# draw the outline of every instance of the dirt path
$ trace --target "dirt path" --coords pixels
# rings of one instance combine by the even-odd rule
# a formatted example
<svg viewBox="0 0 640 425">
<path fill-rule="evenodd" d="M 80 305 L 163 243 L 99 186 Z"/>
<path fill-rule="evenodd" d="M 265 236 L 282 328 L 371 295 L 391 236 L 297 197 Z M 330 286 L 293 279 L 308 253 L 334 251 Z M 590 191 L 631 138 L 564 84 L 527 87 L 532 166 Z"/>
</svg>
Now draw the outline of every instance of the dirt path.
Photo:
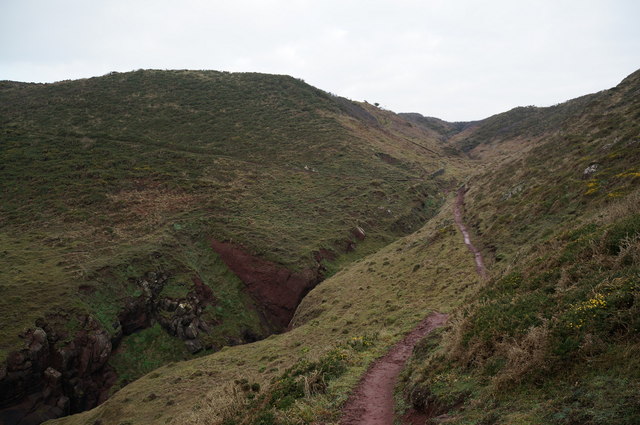
<svg viewBox="0 0 640 425">
<path fill-rule="evenodd" d="M 411 354 L 415 345 L 431 331 L 443 325 L 446 321 L 448 316 L 441 313 L 433 313 L 428 316 L 410 333 L 404 339 L 399 342 L 384 356 L 375 361 L 369 368 L 348 400 L 343 410 L 343 416 L 339 425 L 392 425 L 394 418 L 394 408 L 393 391 L 397 378 L 405 363 Z"/>
<path fill-rule="evenodd" d="M 347 401 L 343 410 L 343 415 L 340 421 L 340 425 L 392 425 L 394 418 L 394 405 L 393 394 L 396 381 L 399 374 L 417 342 L 433 330 L 443 325 L 446 321 L 448 316 L 441 313 L 433 313 L 425 318 L 418 326 L 384 356 L 375 361 L 361 379 L 358 385 Z M 465 244 L 474 256 L 475 260 L 477 273 L 483 278 L 487 277 L 486 270 L 482 256 L 478 249 L 472 244 L 469 233 L 462 219 L 466 187 L 458 189 L 456 201 L 454 205 L 454 219 L 463 236 Z M 425 419 L 423 414 L 411 411 L 404 419 L 405 423 L 419 423 Z M 411 413 L 415 413 L 415 417 L 411 417 Z"/>
<path fill-rule="evenodd" d="M 464 207 L 464 196 L 467 190 L 463 185 L 458 191 L 456 201 L 454 205 L 454 218 L 457 225 L 463 235 L 464 242 L 474 256 L 476 265 L 476 271 L 483 279 L 487 277 L 486 269 L 484 263 L 482 255 L 476 247 L 472 244 L 469 233 L 464 223 L 462 218 Z"/>
</svg>

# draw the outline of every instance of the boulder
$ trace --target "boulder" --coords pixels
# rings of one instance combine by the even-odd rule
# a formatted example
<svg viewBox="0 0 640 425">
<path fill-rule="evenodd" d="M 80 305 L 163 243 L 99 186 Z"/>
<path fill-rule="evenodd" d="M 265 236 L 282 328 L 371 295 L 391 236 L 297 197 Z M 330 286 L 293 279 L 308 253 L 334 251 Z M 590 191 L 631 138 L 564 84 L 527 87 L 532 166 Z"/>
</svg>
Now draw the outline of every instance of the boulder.
<svg viewBox="0 0 640 425">
<path fill-rule="evenodd" d="M 202 345 L 199 340 L 195 339 L 191 339 L 193 340 L 189 340 L 185 341 L 185 344 L 190 353 L 194 354 L 202 350 Z"/>
<path fill-rule="evenodd" d="M 51 387 L 56 387 L 59 385 L 60 379 L 62 376 L 61 372 L 60 372 L 55 369 L 51 367 L 49 367 L 45 370 L 44 374 L 45 382 Z"/>
<path fill-rule="evenodd" d="M 184 332 L 186 337 L 190 339 L 194 339 L 197 338 L 198 334 L 198 327 L 196 323 L 196 321 L 193 321 L 186 327 Z"/>
<path fill-rule="evenodd" d="M 598 170 L 600 164 L 594 163 L 590 165 L 583 171 L 583 173 L 582 178 L 585 179 L 589 178 L 592 175 Z"/>
<path fill-rule="evenodd" d="M 366 234 L 363 228 L 359 226 L 356 226 L 352 231 L 353 236 L 357 239 L 361 241 L 365 239 L 366 238 Z"/>
</svg>

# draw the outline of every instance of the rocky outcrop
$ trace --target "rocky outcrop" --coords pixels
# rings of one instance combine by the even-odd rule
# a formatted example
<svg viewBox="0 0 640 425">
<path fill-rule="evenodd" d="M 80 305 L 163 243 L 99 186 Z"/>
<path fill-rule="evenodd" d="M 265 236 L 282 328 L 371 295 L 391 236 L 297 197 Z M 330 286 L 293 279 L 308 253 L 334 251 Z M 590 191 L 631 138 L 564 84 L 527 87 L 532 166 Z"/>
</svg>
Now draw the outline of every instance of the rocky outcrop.
<svg viewBox="0 0 640 425">
<path fill-rule="evenodd" d="M 10 353 L 0 372 L 0 424 L 7 425 L 17 424 L 21 425 L 38 424 L 46 420 L 89 409 L 106 400 L 109 388 L 115 383 L 116 374 L 106 365 L 113 348 L 112 338 L 91 316 L 82 316 L 82 329 L 69 341 L 62 339 L 60 334 L 45 323 L 23 335 L 25 341 L 23 349 Z"/>
<path fill-rule="evenodd" d="M 596 163 L 592 163 L 586 168 L 585 169 L 582 174 L 582 179 L 587 179 L 597 172 L 599 166 L 600 165 Z"/>
<path fill-rule="evenodd" d="M 357 226 L 353 229 L 352 230 L 352 234 L 357 240 L 362 241 L 366 238 L 366 234 L 362 227 L 358 226 Z"/>
<path fill-rule="evenodd" d="M 139 330 L 147 328 L 157 321 L 170 335 L 183 339 L 187 348 L 192 353 L 196 353 L 204 348 L 216 348 L 210 345 L 202 344 L 198 337 L 203 333 L 209 333 L 214 323 L 209 323 L 202 318 L 202 314 L 207 305 L 215 305 L 216 300 L 211 289 L 197 276 L 193 277 L 193 289 L 183 298 L 162 297 L 161 292 L 169 277 L 162 273 L 148 273 L 144 278 L 139 280 L 138 284 L 142 291 L 142 295 L 137 298 L 128 300 L 123 311 L 118 316 L 124 335 L 128 335 Z"/>
<path fill-rule="evenodd" d="M 38 319 L 35 328 L 23 334 L 24 348 L 10 353 L 5 364 L 0 367 L 0 425 L 36 425 L 47 420 L 90 409 L 102 403 L 108 398 L 110 389 L 117 380 L 116 372 L 108 365 L 108 360 L 123 337 L 148 327 L 156 321 L 171 334 L 184 340 L 188 349 L 193 353 L 205 348 L 198 338 L 203 333 L 209 332 L 212 325 L 201 318 L 204 307 L 215 302 L 211 289 L 196 277 L 193 288 L 185 298 L 177 299 L 161 297 L 161 292 L 168 279 L 168 274 L 151 272 L 136 281 L 142 292 L 138 297 L 126 299 L 113 327 L 113 332 L 109 333 L 91 316 L 85 315 L 63 318 L 63 323 L 74 319 L 78 321 L 78 330 L 72 332 L 51 324 L 45 319 Z M 248 336 L 249 340 L 255 340 L 256 336 Z"/>
<path fill-rule="evenodd" d="M 306 269 L 295 273 L 276 263 L 251 255 L 241 247 L 228 242 L 218 241 L 212 238 L 211 246 L 224 262 L 244 283 L 248 292 L 256 302 L 266 319 L 278 330 L 286 329 L 293 316 L 298 305 L 302 299 L 322 278 L 322 270 L 320 265 L 315 269 Z"/>
<path fill-rule="evenodd" d="M 159 300 L 156 304 L 156 318 L 159 324 L 169 333 L 185 341 L 186 348 L 192 353 L 196 353 L 204 348 L 210 349 L 216 347 L 210 346 L 204 346 L 198 338 L 202 332 L 209 333 L 211 328 L 214 324 L 209 323 L 202 318 L 202 314 L 206 305 L 214 305 L 216 301 L 210 288 L 202 282 L 198 277 L 194 277 L 194 289 L 188 293 L 186 298 L 177 300 L 176 299 L 166 298 Z"/>
<path fill-rule="evenodd" d="M 166 273 L 150 272 L 135 281 L 140 289 L 141 295 L 122 300 L 122 307 L 109 332 L 97 321 L 89 315 L 75 316 L 71 314 L 54 321 L 39 318 L 35 327 L 23 335 L 24 347 L 10 354 L 5 365 L 0 366 L 0 425 L 36 425 L 47 420 L 90 409 L 100 404 L 108 398 L 110 389 L 117 380 L 116 372 L 109 366 L 108 361 L 123 337 L 144 329 L 157 322 L 170 334 L 183 340 L 188 350 L 193 353 L 214 347 L 204 337 L 217 324 L 203 318 L 204 308 L 217 302 L 210 288 L 195 275 L 192 289 L 182 298 L 163 297 L 162 292 L 169 278 Z M 274 331 L 286 329 L 300 301 L 322 278 L 321 260 L 336 258 L 332 251 L 322 250 L 317 253 L 318 268 L 293 272 L 278 264 L 250 255 L 239 247 L 225 242 L 212 241 L 213 248 L 234 273 L 245 283 L 247 292 L 253 297 L 259 309 Z M 252 342 L 262 337 L 247 331 L 242 335 L 238 335 L 236 343 Z M 78 322 L 76 331 L 66 329 L 59 323 L 68 323 L 76 318 Z M 365 237 L 364 230 L 357 228 L 351 233 L 358 241 Z"/>
</svg>

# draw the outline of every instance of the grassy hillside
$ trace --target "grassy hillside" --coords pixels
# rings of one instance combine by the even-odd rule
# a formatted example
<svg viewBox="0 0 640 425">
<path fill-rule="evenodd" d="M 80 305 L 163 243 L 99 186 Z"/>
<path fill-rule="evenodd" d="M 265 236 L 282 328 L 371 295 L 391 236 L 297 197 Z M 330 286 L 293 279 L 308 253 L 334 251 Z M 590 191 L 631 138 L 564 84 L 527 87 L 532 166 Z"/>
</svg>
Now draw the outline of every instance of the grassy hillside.
<svg viewBox="0 0 640 425">
<path fill-rule="evenodd" d="M 529 129 L 541 139 L 519 154 L 514 150 L 509 159 L 470 180 L 466 220 L 473 225 L 476 237 L 490 263 L 493 277 L 454 316 L 449 331 L 424 343 L 405 375 L 404 392 L 409 402 L 435 416 L 447 413 L 452 423 L 513 424 L 629 424 L 640 421 L 638 358 L 640 347 L 638 272 L 640 245 L 640 194 L 638 190 L 640 179 L 640 102 L 637 96 L 640 85 L 640 73 L 634 73 L 614 89 L 569 102 L 572 107 L 582 102 L 584 109 L 564 116 L 562 126 L 540 133 L 538 128 Z"/>
<path fill-rule="evenodd" d="M 121 385 L 169 361 L 190 358 L 192 352 L 255 340 L 281 329 L 212 248 L 210 240 L 226 241 L 273 265 L 279 276 L 295 273 L 312 276 L 310 283 L 414 230 L 437 212 L 445 189 L 459 177 L 464 164 L 448 157 L 430 132 L 410 124 L 387 111 L 335 97 L 291 77 L 248 73 L 234 74 L 209 71 L 139 71 L 44 85 L 0 81 L 0 176 L 2 196 L 0 207 L 0 274 L 0 359 L 30 344 L 32 328 L 41 327 L 56 350 L 83 346 L 75 337 L 107 331 L 114 349 L 124 335 L 118 354 L 109 360 L 107 369 L 116 371 Z M 182 339 L 196 338 L 185 345 L 150 325 L 160 320 Z M 191 335 L 183 336 L 192 319 Z"/>
<path fill-rule="evenodd" d="M 320 224 L 326 237 L 321 241 L 328 246 L 349 227 L 335 221 L 348 219 L 337 212 L 349 212 L 349 224 L 372 222 L 373 233 L 388 231 L 390 223 L 410 214 L 411 209 L 435 184 L 418 178 L 440 164 L 438 146 L 423 136 L 422 143 L 433 145 L 434 155 L 425 159 L 417 147 L 402 139 L 409 133 L 388 135 L 383 122 L 375 127 L 383 140 L 373 147 L 345 127 L 339 120 L 358 121 L 353 111 L 376 117 L 359 106 L 331 96 L 290 77 L 209 72 L 181 72 L 139 71 L 84 80 L 42 85 L 3 82 L 1 88 L 4 168 L 5 196 L 2 219 L 9 225 L 75 223 L 96 227 L 109 225 L 113 234 L 104 238 L 129 239 L 154 231 L 165 217 L 196 211 L 218 225 L 211 228 L 220 237 L 231 236 L 285 264 L 296 264 L 317 247 L 314 226 L 302 226 L 312 222 Z M 333 202 L 331 211 L 321 202 L 329 197 Z M 378 218 L 382 206 L 390 217 Z M 276 226 L 280 221 L 296 225 Z M 386 154 L 395 159 L 385 163 Z"/>
<path fill-rule="evenodd" d="M 92 240 L 92 256 L 75 258 L 89 271 L 82 280 L 101 279 L 101 288 L 136 288 L 135 279 L 153 269 L 184 277 L 165 284 L 162 290 L 180 294 L 192 286 L 177 283 L 196 276 L 212 288 L 216 298 L 237 300 L 235 304 L 204 309 L 220 320 L 225 314 L 256 309 L 240 283 L 207 244 L 206 236 L 237 241 L 249 251 L 297 271 L 321 261 L 328 277 L 303 299 L 287 332 L 254 343 L 224 348 L 213 354 L 183 362 L 170 362 L 121 389 L 98 408 L 51 422 L 58 424 L 270 424 L 337 423 L 343 402 L 369 365 L 433 310 L 453 314 L 448 328 L 422 341 L 405 372 L 397 394 L 399 413 L 411 406 L 426 413 L 434 423 L 483 424 L 630 424 L 638 421 L 638 266 L 640 150 L 640 72 L 631 75 L 615 88 L 549 108 L 521 108 L 475 123 L 452 124 L 413 115 L 408 117 L 331 96 L 290 78 L 243 74 L 142 72 L 149 80 L 170 75 L 178 88 L 195 78 L 213 84 L 228 77 L 255 87 L 257 80 L 280 81 L 313 108 L 288 107 L 282 92 L 268 99 L 279 120 L 304 110 L 304 128 L 311 121 L 313 130 L 303 136 L 282 123 L 266 148 L 242 135 L 224 154 L 214 150 L 223 144 L 210 133 L 212 142 L 172 138 L 169 124 L 154 138 L 139 135 L 135 142 L 109 138 L 121 148 L 132 146 L 152 156 L 168 152 L 189 162 L 189 170 L 179 174 L 162 160 L 153 164 L 163 172 L 153 176 L 171 196 L 181 195 L 177 210 L 156 210 L 156 225 L 145 227 L 124 205 L 139 205 L 140 199 L 129 196 L 111 218 L 125 229 L 108 241 Z M 123 342 L 133 348 L 113 360 L 115 367 L 138 368 L 134 376 L 181 355 L 151 327 Z M 469 188 L 464 219 L 489 268 L 489 279 L 482 281 L 453 221 L 453 189 L 463 180 Z M 6 243 L 22 243 L 24 258 L 40 259 L 25 221 L 21 222 L 19 202 L 7 213 L 15 230 Z M 108 316 L 110 310 L 95 299 L 119 297 L 97 289 L 79 297 L 82 305 Z M 151 341 L 160 341 L 171 356 L 155 359 Z M 252 325 L 257 333 L 264 324 L 255 316 L 228 322 Z M 213 163 L 230 180 L 214 180 L 205 164 Z M 19 91 L 36 87 L 5 84 L 17 103 Z M 30 185 L 17 168 L 12 171 L 15 185 Z M 138 106 L 141 117 L 126 122 L 134 129 L 138 120 L 153 119 Z M 135 181 L 124 166 L 118 183 Z M 361 242 L 352 231 L 360 225 L 368 236 Z M 130 105 L 147 105 L 144 96 L 132 96 Z M 138 73 L 110 75 L 104 78 L 138 78 Z M 313 255 L 330 249 L 338 258 Z M 61 254 L 71 255 L 70 246 L 59 244 Z M 235 129 L 251 128 L 251 116 Z M 346 252 L 345 243 L 357 243 L 356 251 Z M 58 216 L 67 217 L 75 209 L 67 208 Z M 28 125 L 26 116 L 11 121 Z M 187 122 L 174 127 L 190 132 Z M 298 119 L 290 116 L 290 127 L 299 125 Z M 57 222 L 54 214 L 40 223 Z M 125 150 L 122 159 L 138 157 Z M 125 228 L 129 218 L 139 224 Z M 82 227 L 85 221 L 67 221 Z M 151 189 L 133 185 L 138 192 Z"/>
<path fill-rule="evenodd" d="M 639 72 L 637 71 L 624 79 L 617 87 L 588 95 L 549 107 L 519 107 L 477 122 L 469 123 L 459 131 L 451 135 L 450 142 L 463 151 L 475 156 L 481 155 L 487 149 L 494 150 L 503 144 L 510 145 L 512 149 L 520 150 L 538 141 L 543 137 L 548 138 L 562 133 L 567 136 L 588 134 L 589 138 L 596 139 L 610 136 L 631 139 L 637 135 L 638 125 L 637 107 L 638 101 L 637 91 Z"/>
<path fill-rule="evenodd" d="M 341 405 L 369 363 L 379 356 L 431 311 L 449 311 L 461 302 L 464 294 L 474 290 L 478 282 L 473 261 L 457 232 L 451 216 L 452 203 L 448 201 L 437 216 L 418 232 L 403 238 L 356 262 L 325 281 L 309 293 L 297 311 L 292 330 L 252 344 L 230 347 L 206 357 L 161 368 L 122 389 L 103 405 L 91 411 L 61 419 L 52 423 L 80 424 L 129 422 L 133 424 L 154 423 L 189 424 L 238 423 L 310 423 L 314 421 L 335 423 Z M 305 397 L 300 382 L 318 377 L 317 369 L 324 370 L 326 387 L 318 388 L 312 397 Z M 274 393 L 282 403 L 276 401 L 265 408 L 264 401 Z M 254 383 L 259 384 L 259 391 L 250 390 Z"/>
<path fill-rule="evenodd" d="M 637 190 L 623 201 L 616 201 L 580 226 L 567 225 L 568 230 L 554 232 L 545 242 L 532 245 L 533 253 L 502 269 L 474 295 L 464 309 L 459 309 L 448 331 L 423 343 L 405 373 L 403 385 L 407 402 L 435 417 L 446 413 L 452 419 L 450 423 L 533 424 L 634 424 L 640 420 L 639 387 L 640 323 L 638 319 L 640 296 L 638 277 L 640 225 L 640 194 Z"/>
</svg>

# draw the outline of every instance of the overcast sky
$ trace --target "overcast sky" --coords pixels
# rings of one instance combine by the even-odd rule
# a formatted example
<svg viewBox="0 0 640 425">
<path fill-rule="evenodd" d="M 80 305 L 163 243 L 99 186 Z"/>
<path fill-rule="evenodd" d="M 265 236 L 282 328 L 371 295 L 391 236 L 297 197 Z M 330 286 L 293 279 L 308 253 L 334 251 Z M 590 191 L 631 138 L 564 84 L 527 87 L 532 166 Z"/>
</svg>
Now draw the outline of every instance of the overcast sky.
<svg viewBox="0 0 640 425">
<path fill-rule="evenodd" d="M 369 100 L 399 113 L 412 111 L 453 121 L 480 119 L 521 105 L 545 106 L 611 87 L 640 67 L 640 0 L 386 0 L 241 0 L 219 1 L 189 0 L 173 1 L 151 0 L 0 0 L 0 80 L 47 82 L 96 76 L 113 71 L 126 71 L 144 68 L 167 69 L 208 69 L 234 71 L 252 71 L 292 75 L 326 91 L 357 100 Z"/>
</svg>

